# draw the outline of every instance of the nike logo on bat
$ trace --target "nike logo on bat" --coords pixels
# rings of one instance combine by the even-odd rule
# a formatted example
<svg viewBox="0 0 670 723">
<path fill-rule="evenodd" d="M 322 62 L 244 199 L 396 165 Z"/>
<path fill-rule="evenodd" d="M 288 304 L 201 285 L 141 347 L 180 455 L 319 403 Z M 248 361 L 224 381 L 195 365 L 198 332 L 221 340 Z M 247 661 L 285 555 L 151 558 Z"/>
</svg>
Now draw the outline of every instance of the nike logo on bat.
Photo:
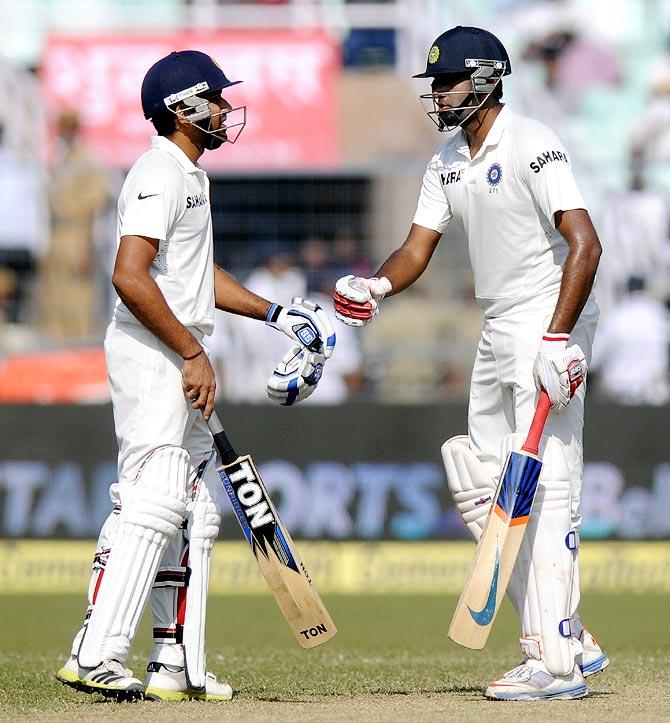
<svg viewBox="0 0 670 723">
<path fill-rule="evenodd" d="M 495 609 L 499 571 L 499 548 L 496 542 L 496 557 L 491 584 L 486 602 L 482 610 L 476 611 L 468 606 L 469 612 L 475 623 L 483 627 L 491 623 L 495 613 Z"/>
</svg>

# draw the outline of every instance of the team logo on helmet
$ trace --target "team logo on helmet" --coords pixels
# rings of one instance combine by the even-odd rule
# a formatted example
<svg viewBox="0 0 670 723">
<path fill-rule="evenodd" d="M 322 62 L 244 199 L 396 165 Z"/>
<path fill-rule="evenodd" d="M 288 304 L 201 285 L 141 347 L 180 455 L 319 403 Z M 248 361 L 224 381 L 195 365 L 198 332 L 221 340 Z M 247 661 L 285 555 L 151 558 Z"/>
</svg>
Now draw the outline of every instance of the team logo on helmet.
<svg viewBox="0 0 670 723">
<path fill-rule="evenodd" d="M 487 181 L 490 186 L 495 186 L 501 182 L 502 176 L 502 171 L 501 167 L 499 163 L 493 163 L 489 168 L 487 172 Z"/>
<path fill-rule="evenodd" d="M 428 64 L 434 64 L 439 59 L 440 51 L 438 46 L 434 45 L 430 49 L 428 57 Z"/>
</svg>

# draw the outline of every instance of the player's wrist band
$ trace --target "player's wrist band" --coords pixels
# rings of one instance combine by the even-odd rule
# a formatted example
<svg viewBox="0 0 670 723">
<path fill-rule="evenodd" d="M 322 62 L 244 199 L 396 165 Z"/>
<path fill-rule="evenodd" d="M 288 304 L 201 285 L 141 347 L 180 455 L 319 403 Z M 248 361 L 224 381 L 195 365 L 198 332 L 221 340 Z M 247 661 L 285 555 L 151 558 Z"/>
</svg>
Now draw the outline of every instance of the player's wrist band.
<svg viewBox="0 0 670 723">
<path fill-rule="evenodd" d="M 265 320 L 265 324 L 272 325 L 276 323 L 280 313 L 283 308 L 280 304 L 272 303 L 268 311 Z"/>
<path fill-rule="evenodd" d="M 542 342 L 562 342 L 567 343 L 569 340 L 569 333 L 559 333 L 545 332 L 542 338 Z"/>
<path fill-rule="evenodd" d="M 190 356 L 184 357 L 182 357 L 184 361 L 188 361 L 194 359 L 204 352 L 204 348 L 200 347 L 199 351 L 196 353 Z"/>
</svg>

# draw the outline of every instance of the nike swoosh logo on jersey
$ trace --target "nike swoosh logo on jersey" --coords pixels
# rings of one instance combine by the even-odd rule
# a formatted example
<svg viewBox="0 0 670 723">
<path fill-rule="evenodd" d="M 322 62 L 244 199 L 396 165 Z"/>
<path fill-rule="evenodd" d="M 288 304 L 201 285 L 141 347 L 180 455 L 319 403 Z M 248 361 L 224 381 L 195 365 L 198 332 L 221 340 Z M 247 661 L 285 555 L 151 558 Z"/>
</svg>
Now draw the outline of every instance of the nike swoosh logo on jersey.
<svg viewBox="0 0 670 723">
<path fill-rule="evenodd" d="M 140 192 L 138 195 L 138 200 L 143 200 L 147 198 L 156 196 L 161 195 L 158 193 L 154 194 L 150 194 L 144 195 Z"/>
<path fill-rule="evenodd" d="M 488 625 L 492 621 L 495 611 L 495 607 L 497 592 L 497 587 L 499 572 L 499 549 L 497 541 L 496 544 L 496 556 L 494 569 L 491 584 L 486 602 L 482 610 L 476 611 L 468 606 L 469 612 L 475 623 L 483 627 Z"/>
</svg>

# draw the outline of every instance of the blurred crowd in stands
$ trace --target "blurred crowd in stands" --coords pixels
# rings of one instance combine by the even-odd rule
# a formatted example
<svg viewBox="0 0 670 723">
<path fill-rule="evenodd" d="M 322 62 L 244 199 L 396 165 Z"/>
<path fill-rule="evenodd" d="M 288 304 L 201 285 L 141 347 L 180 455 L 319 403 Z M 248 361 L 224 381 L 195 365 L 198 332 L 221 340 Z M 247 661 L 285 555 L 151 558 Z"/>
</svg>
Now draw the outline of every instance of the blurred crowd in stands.
<svg viewBox="0 0 670 723">
<path fill-rule="evenodd" d="M 488 2 L 501 13 L 498 26 L 512 34 L 514 76 L 505 82 L 505 98 L 515 110 L 547 122 L 567 146 L 605 250 L 596 284 L 601 317 L 590 370 L 591 394 L 626 404 L 666 404 L 670 402 L 670 37 L 647 49 L 644 74 L 634 56 L 639 49 L 618 46 L 573 13 L 576 2 Z M 53 142 L 46 143 L 39 120 L 45 111 L 34 75 L 0 62 L 0 280 L 0 356 L 5 357 L 25 350 L 100 345 L 114 296 L 109 279 L 115 248 L 115 204 L 122 177 L 101 165 L 83 140 L 77 113 L 65 108 L 47 118 Z M 411 402 L 465 397 L 481 319 L 464 270 L 439 266 L 440 282 L 425 285 L 384 303 L 383 312 L 365 329 L 353 330 L 337 324 L 338 346 L 317 393 L 307 403 L 333 404 L 355 397 Z M 288 304 L 293 296 L 311 297 L 330 309 L 329 295 L 336 279 L 343 274 L 371 275 L 384 254 L 371 247 L 365 235 L 344 227 L 322 236 L 306 234 L 290 243 L 269 233 L 256 241 L 256 268 L 229 268 L 255 292 L 280 303 Z M 219 398 L 237 402 L 265 403 L 265 380 L 286 349 L 279 335 L 253 321 L 220 314 L 209 347 L 219 379 Z M 368 34 L 345 46 L 343 64 L 393 64 L 394 51 L 378 53 L 390 39 Z M 218 4 L 251 4 L 251 0 L 218 0 Z M 257 4 L 284 4 L 283 0 L 253 0 Z M 463 243 L 456 233 L 444 243 Z"/>
</svg>

